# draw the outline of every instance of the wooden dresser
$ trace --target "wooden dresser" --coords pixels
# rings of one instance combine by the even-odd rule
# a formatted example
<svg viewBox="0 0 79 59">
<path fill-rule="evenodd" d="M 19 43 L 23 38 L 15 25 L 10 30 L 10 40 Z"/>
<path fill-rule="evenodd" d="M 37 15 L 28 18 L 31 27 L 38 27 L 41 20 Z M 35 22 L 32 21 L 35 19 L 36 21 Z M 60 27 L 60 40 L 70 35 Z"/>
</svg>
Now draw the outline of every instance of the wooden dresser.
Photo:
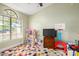
<svg viewBox="0 0 79 59">
<path fill-rule="evenodd" d="M 55 47 L 54 43 L 55 45 L 55 40 L 53 36 L 44 36 L 44 45 L 43 43 L 44 48 L 52 49 L 56 48 Z"/>
</svg>

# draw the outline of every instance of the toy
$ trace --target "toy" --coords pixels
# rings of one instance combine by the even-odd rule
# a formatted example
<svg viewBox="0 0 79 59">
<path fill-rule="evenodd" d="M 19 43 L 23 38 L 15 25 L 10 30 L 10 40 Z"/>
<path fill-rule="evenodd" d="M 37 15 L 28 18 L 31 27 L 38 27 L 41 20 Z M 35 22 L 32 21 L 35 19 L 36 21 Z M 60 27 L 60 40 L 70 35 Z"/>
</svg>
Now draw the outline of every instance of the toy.
<svg viewBox="0 0 79 59">
<path fill-rule="evenodd" d="M 76 51 L 76 56 L 79 56 L 79 46 Z"/>
<path fill-rule="evenodd" d="M 63 49 L 66 54 L 67 54 L 67 44 L 65 42 L 61 41 L 57 41 L 56 43 L 55 41 L 55 49 L 58 49 L 62 50 Z M 60 48 L 59 46 L 60 44 L 63 48 Z"/>
<path fill-rule="evenodd" d="M 27 44 L 31 44 L 32 48 L 34 46 L 36 41 L 37 41 L 37 31 L 34 29 L 29 29 L 25 32 L 27 32 L 27 37 L 26 41 L 27 39 Z"/>
<path fill-rule="evenodd" d="M 58 29 L 57 36 L 58 40 L 62 40 L 62 29 Z"/>
<path fill-rule="evenodd" d="M 76 56 L 79 56 L 79 52 L 76 52 Z"/>
</svg>

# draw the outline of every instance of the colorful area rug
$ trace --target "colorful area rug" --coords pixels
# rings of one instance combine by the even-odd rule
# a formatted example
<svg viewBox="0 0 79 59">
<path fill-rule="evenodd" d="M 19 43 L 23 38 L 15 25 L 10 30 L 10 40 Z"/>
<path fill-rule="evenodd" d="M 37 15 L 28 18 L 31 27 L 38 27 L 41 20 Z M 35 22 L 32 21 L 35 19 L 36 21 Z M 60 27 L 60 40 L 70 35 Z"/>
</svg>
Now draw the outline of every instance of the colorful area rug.
<svg viewBox="0 0 79 59">
<path fill-rule="evenodd" d="M 20 45 L 19 46 L 8 49 L 2 52 L 1 51 L 1 56 L 65 56 L 65 53 L 61 50 L 56 50 L 44 48 L 41 48 L 38 44 L 32 47 L 29 45 L 22 44 Z"/>
</svg>

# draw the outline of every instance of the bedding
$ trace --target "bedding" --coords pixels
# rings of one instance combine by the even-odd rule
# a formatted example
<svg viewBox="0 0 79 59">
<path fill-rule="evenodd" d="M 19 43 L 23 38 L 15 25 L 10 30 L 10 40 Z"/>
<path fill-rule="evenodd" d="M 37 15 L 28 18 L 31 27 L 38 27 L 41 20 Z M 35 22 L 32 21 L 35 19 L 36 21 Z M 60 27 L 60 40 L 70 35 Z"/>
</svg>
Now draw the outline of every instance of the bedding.
<svg viewBox="0 0 79 59">
<path fill-rule="evenodd" d="M 65 56 L 65 53 L 61 50 L 56 50 L 44 48 L 40 47 L 37 43 L 36 45 L 32 47 L 29 45 L 21 44 L 21 45 L 8 49 L 2 52 L 1 51 L 1 56 Z"/>
</svg>

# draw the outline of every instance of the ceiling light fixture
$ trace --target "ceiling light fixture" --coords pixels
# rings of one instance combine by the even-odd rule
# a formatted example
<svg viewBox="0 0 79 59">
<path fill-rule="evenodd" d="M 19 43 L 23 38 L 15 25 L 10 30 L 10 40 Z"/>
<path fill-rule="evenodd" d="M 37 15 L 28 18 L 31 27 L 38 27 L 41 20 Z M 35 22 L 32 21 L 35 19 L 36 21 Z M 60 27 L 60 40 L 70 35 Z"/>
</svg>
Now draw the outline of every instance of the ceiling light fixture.
<svg viewBox="0 0 79 59">
<path fill-rule="evenodd" d="M 43 3 L 39 3 L 39 6 L 42 7 L 43 5 Z"/>
</svg>

